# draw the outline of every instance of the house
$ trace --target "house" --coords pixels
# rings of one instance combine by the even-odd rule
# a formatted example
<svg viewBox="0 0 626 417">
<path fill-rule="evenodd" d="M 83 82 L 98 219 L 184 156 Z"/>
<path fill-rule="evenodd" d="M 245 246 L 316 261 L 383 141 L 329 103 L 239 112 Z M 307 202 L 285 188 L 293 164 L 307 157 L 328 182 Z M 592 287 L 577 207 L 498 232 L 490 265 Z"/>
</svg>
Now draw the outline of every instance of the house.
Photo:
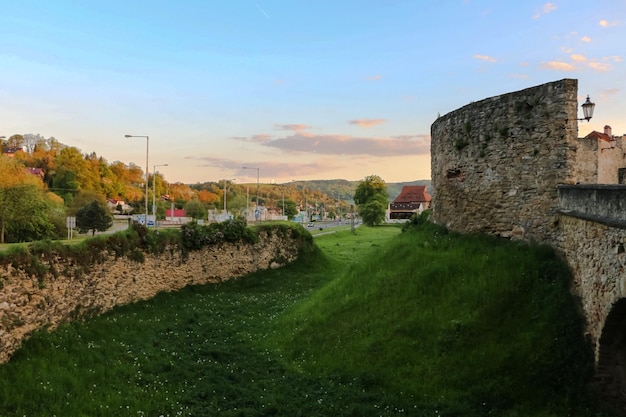
<svg viewBox="0 0 626 417">
<path fill-rule="evenodd" d="M 401 193 L 398 195 L 390 205 L 389 210 L 389 219 L 408 219 L 415 213 L 420 213 L 430 207 L 431 197 L 428 193 L 425 186 L 403 186 Z"/>
<path fill-rule="evenodd" d="M 17 152 L 22 152 L 24 148 L 20 147 L 8 147 L 2 149 L 2 155 L 12 158 L 14 157 Z"/>
<path fill-rule="evenodd" d="M 578 146 L 576 158 L 577 166 L 577 182 L 585 184 L 622 184 L 626 183 L 626 165 L 624 162 L 624 152 L 623 145 L 625 137 L 613 135 L 611 126 L 606 125 L 603 132 L 593 131 L 584 137 L 578 140 Z"/>
<path fill-rule="evenodd" d="M 132 213 L 133 209 L 133 207 L 129 205 L 122 200 L 114 199 L 108 199 L 107 202 L 107 207 L 108 205 L 110 211 L 114 213 L 124 214 L 128 214 Z"/>
</svg>

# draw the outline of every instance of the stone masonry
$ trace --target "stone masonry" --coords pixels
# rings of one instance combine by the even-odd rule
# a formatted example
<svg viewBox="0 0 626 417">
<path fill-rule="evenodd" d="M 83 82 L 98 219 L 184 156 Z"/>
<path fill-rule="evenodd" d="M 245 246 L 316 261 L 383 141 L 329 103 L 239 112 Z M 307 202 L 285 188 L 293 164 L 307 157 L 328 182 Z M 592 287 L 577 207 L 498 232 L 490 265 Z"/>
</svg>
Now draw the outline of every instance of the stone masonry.
<svg viewBox="0 0 626 417">
<path fill-rule="evenodd" d="M 174 291 L 189 285 L 215 283 L 242 276 L 260 269 L 275 268 L 295 260 L 299 254 L 301 243 L 290 236 L 261 232 L 258 244 L 224 243 L 188 253 L 184 259 L 179 250 L 167 251 L 160 255 L 147 254 L 143 264 L 124 257 L 116 259 L 114 255 L 108 256 L 108 261 L 92 266 L 90 271 L 76 278 L 76 266 L 63 259 L 53 259 L 56 270 L 65 272 L 56 278 L 50 276 L 42 283 L 37 278 L 25 275 L 24 271 L 14 269 L 9 265 L 0 267 L 0 354 L 0 362 L 5 362 L 31 332 L 45 326 L 51 330 L 73 318 L 105 312 L 117 306 L 148 299 L 163 291 Z"/>
</svg>

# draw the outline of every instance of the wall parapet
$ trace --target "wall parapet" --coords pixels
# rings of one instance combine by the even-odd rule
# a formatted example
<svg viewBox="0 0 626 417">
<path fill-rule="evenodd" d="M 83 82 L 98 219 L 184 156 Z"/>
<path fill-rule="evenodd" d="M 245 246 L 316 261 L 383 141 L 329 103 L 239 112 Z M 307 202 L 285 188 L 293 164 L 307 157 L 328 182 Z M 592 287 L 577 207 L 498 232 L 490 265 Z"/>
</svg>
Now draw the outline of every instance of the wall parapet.
<svg viewBox="0 0 626 417">
<path fill-rule="evenodd" d="M 562 214 L 586 220 L 593 221 L 612 227 L 626 229 L 626 185 L 582 184 L 575 185 L 558 185 L 559 211 Z"/>
</svg>

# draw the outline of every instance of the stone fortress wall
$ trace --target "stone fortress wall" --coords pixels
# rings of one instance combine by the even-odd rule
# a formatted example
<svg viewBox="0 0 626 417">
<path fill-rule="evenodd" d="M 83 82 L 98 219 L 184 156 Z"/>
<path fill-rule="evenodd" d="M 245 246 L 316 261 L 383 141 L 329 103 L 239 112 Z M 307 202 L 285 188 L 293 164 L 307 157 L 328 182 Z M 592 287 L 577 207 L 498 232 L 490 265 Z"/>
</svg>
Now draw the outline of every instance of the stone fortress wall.
<svg viewBox="0 0 626 417">
<path fill-rule="evenodd" d="M 580 298 L 586 321 L 586 333 L 596 358 L 596 377 L 613 386 L 605 392 L 626 392 L 626 368 L 618 359 L 626 354 L 626 336 L 622 333 L 626 320 L 626 251 L 626 185 L 598 185 L 599 177 L 617 179 L 617 170 L 624 165 L 624 153 L 620 138 L 608 151 L 588 140 L 578 138 L 577 104 L 578 82 L 573 79 L 563 79 L 523 90 L 485 99 L 465 106 L 438 118 L 431 126 L 432 185 L 434 192 L 432 220 L 453 230 L 468 233 L 479 232 L 512 239 L 519 239 L 552 245 L 564 256 L 573 272 L 573 291 Z"/>
<path fill-rule="evenodd" d="M 185 257 L 179 250 L 165 251 L 161 255 L 146 254 L 144 263 L 131 260 L 127 257 L 116 258 L 114 254 L 106 254 L 108 261 L 93 265 L 85 274 L 71 261 L 57 258 L 48 261 L 48 266 L 53 263 L 56 270 L 64 272 L 55 278 L 51 274 L 43 281 L 9 265 L 0 266 L 0 341 L 0 363 L 5 362 L 31 332 L 44 326 L 52 330 L 60 324 L 82 316 L 102 313 L 117 306 L 151 298 L 160 292 L 177 290 L 189 285 L 215 283 L 242 276 L 260 269 L 276 268 L 297 259 L 302 242 L 288 234 L 260 232 L 258 244 L 224 243 L 189 252 Z"/>
</svg>

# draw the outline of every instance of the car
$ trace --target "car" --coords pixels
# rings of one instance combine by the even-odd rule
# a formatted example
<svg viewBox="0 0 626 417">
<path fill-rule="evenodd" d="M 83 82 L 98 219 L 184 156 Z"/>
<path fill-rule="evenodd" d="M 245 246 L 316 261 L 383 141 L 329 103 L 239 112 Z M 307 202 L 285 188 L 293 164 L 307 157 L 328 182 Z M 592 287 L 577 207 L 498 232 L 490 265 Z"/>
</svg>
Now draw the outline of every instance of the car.
<svg viewBox="0 0 626 417">
<path fill-rule="evenodd" d="M 307 227 L 312 228 L 310 227 L 314 227 L 314 224 L 312 223 L 308 223 Z"/>
</svg>

